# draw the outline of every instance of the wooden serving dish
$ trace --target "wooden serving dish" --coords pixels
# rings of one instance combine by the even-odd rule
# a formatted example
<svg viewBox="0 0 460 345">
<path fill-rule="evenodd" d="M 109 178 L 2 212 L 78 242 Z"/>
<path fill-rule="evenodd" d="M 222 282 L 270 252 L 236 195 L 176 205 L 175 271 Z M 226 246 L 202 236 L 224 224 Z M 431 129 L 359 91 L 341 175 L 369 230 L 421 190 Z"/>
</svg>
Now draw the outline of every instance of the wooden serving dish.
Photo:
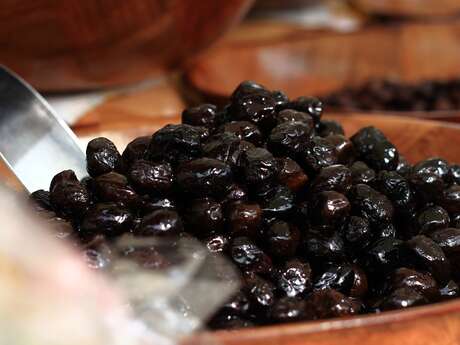
<svg viewBox="0 0 460 345">
<path fill-rule="evenodd" d="M 429 79 L 442 80 L 460 78 L 460 21 L 443 23 L 407 23 L 391 26 L 368 27 L 354 33 L 347 33 L 300 31 L 270 42 L 265 40 L 263 44 L 252 42 L 222 44 L 206 54 L 193 65 L 185 77 L 192 86 L 212 101 L 221 101 L 227 98 L 241 80 L 250 79 L 265 85 L 271 89 L 280 89 L 286 91 L 291 98 L 303 95 L 319 95 L 326 94 L 346 86 L 357 86 L 371 79 L 390 79 L 413 83 Z"/>
<path fill-rule="evenodd" d="M 238 20 L 249 8 L 253 0 L 167 0 L 85 0 L 71 1 L 39 0 L 30 1 L 12 0 L 1 0 L 0 8 L 0 62 L 18 73 L 36 87 L 42 90 L 53 91 L 95 88 L 129 83 L 157 76 L 182 64 L 189 58 L 210 44 Z"/>
<path fill-rule="evenodd" d="M 223 331 L 199 334 L 183 342 L 188 345 L 208 344 L 231 345 L 356 345 L 360 344 L 373 345 L 449 345 L 460 344 L 460 299 L 448 302 L 414 308 L 404 311 L 386 312 L 381 314 L 360 316 L 350 318 L 262 327 L 229 332 Z M 412 163 L 431 156 L 441 156 L 452 162 L 460 163 L 460 125 L 398 117 L 371 115 L 329 115 L 325 117 L 341 121 L 348 137 L 364 126 L 373 125 L 381 129 L 394 143 L 402 154 L 406 156 Z M 75 130 L 84 145 L 94 137 L 103 136 L 112 139 L 121 151 L 134 137 L 151 134 L 166 124 L 180 121 L 179 117 L 163 116 L 149 120 L 138 118 L 132 121 L 105 123 L 96 127 L 82 127 Z M 4 166 L 0 172 L 5 182 L 15 182 Z"/>
<path fill-rule="evenodd" d="M 460 344 L 460 299 L 449 302 L 414 308 L 404 311 L 387 312 L 377 315 L 368 315 L 339 320 L 312 322 L 263 327 L 229 332 L 221 331 L 215 333 L 198 335 L 184 342 L 189 345 L 205 344 L 238 345 L 360 345 L 451 345 Z M 460 125 L 398 117 L 371 115 L 329 115 L 325 117 L 339 120 L 343 124 L 347 135 L 351 135 L 363 126 L 373 125 L 381 129 L 410 161 L 415 162 L 431 156 L 441 156 L 452 162 L 460 162 Z M 135 136 L 150 134 L 167 123 L 180 121 L 179 117 L 160 117 L 155 120 L 139 120 L 133 123 L 106 123 L 103 127 L 93 128 L 89 127 L 78 129 L 77 133 L 84 143 L 97 136 L 105 136 L 113 140 L 121 151 Z"/>
<path fill-rule="evenodd" d="M 350 3 L 358 9 L 368 14 L 375 15 L 398 16 L 413 16 L 422 17 L 445 16 L 454 15 L 460 13 L 460 2 L 457 0 L 377 0 L 349 0 Z"/>
</svg>

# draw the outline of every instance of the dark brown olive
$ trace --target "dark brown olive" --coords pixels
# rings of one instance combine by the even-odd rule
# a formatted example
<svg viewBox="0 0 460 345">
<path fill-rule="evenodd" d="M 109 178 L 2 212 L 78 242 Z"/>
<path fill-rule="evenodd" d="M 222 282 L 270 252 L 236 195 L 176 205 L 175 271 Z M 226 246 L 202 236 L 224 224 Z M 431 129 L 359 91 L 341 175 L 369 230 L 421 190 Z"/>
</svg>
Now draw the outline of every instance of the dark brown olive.
<svg viewBox="0 0 460 345">
<path fill-rule="evenodd" d="M 451 226 L 455 228 L 460 228 L 460 213 L 458 214 L 453 214 L 451 217 Z"/>
<path fill-rule="evenodd" d="M 300 191 L 306 185 L 308 181 L 308 177 L 301 167 L 293 160 L 289 158 L 278 159 L 279 172 L 278 179 L 280 183 L 287 186 L 291 191 L 296 192 Z"/>
<path fill-rule="evenodd" d="M 287 104 L 287 108 L 299 111 L 304 112 L 311 116 L 315 124 L 319 123 L 323 112 L 323 106 L 322 102 L 318 99 L 313 97 L 303 97 L 303 96 L 295 99 Z"/>
<path fill-rule="evenodd" d="M 120 202 L 124 204 L 129 207 L 136 207 L 139 205 L 140 201 L 139 197 L 132 187 L 128 183 L 128 179 L 123 175 L 113 172 L 111 172 L 106 174 L 98 176 L 94 181 L 94 186 L 96 194 L 101 201 L 108 202 Z"/>
<path fill-rule="evenodd" d="M 129 167 L 134 162 L 145 157 L 147 150 L 151 140 L 151 136 L 142 136 L 144 137 L 139 137 L 135 139 L 128 144 L 123 152 L 122 157 L 125 166 Z"/>
<path fill-rule="evenodd" d="M 396 172 L 402 176 L 407 178 L 410 174 L 412 172 L 412 168 L 411 164 L 407 161 L 405 157 L 400 154 L 399 161 L 397 168 L 396 167 Z"/>
<path fill-rule="evenodd" d="M 278 287 L 287 297 L 304 296 L 312 290 L 312 271 L 310 265 L 297 259 L 293 259 L 288 261 L 281 267 L 276 270 L 275 275 L 275 280 Z"/>
<path fill-rule="evenodd" d="M 276 102 L 270 93 L 261 89 L 260 91 L 251 92 L 232 99 L 232 112 L 234 119 L 250 121 L 264 128 L 269 128 L 275 123 L 275 112 Z"/>
<path fill-rule="evenodd" d="M 271 94 L 275 102 L 276 106 L 276 110 L 280 111 L 281 110 L 285 108 L 289 101 L 289 99 L 285 93 L 283 91 L 279 90 L 276 90 L 271 92 Z"/>
<path fill-rule="evenodd" d="M 350 203 L 346 196 L 340 193 L 332 191 L 324 191 L 316 194 L 312 203 L 312 213 L 311 211 L 312 220 L 315 224 L 328 225 L 335 225 L 343 221 L 349 215 L 351 208 Z"/>
<path fill-rule="evenodd" d="M 56 175 L 51 182 L 50 191 L 50 201 L 53 208 L 60 215 L 66 218 L 77 218 L 83 215 L 89 207 L 90 199 L 88 192 L 84 186 L 77 179 L 73 171 L 67 170 Z"/>
<path fill-rule="evenodd" d="M 230 205 L 236 202 L 242 202 L 246 201 L 248 197 L 247 192 L 242 186 L 235 183 L 235 184 L 230 185 L 230 186 L 223 200 L 223 204 L 226 205 Z"/>
<path fill-rule="evenodd" d="M 373 239 L 374 235 L 368 220 L 366 218 L 354 216 L 351 216 L 343 231 L 343 236 L 347 244 L 347 245 L 351 247 L 353 251 L 358 251 L 366 247 Z"/>
<path fill-rule="evenodd" d="M 259 128 L 254 124 L 250 122 L 246 121 L 233 121 L 223 125 L 220 129 L 220 131 L 234 134 L 238 139 L 246 141 L 251 143 L 257 146 L 262 143 L 262 134 Z"/>
<path fill-rule="evenodd" d="M 250 307 L 251 311 L 263 317 L 265 316 L 267 311 L 269 307 L 273 305 L 275 301 L 275 286 L 270 282 L 253 273 L 248 273 L 243 276 L 245 281 L 244 288 L 250 301 Z"/>
<path fill-rule="evenodd" d="M 452 183 L 454 183 L 458 185 L 460 184 L 460 165 L 458 164 L 452 164 L 449 169 L 449 173 L 448 180 Z"/>
<path fill-rule="evenodd" d="M 224 314 L 219 314 L 215 316 L 208 322 L 208 326 L 212 329 L 216 329 L 217 330 L 221 329 L 230 330 L 234 330 L 254 327 L 255 326 L 254 322 L 240 317 L 236 315 L 228 314 L 222 313 Z"/>
<path fill-rule="evenodd" d="M 322 120 L 319 122 L 318 129 L 318 134 L 322 137 L 327 137 L 331 135 L 345 135 L 344 130 L 340 123 L 336 121 L 332 120 Z"/>
<path fill-rule="evenodd" d="M 356 304 L 349 298 L 337 291 L 329 289 L 324 290 L 320 290 L 313 292 L 309 299 L 309 307 L 314 309 L 314 313 L 316 318 L 324 319 L 338 317 L 348 316 L 357 314 L 360 311 Z"/>
<path fill-rule="evenodd" d="M 452 185 L 452 186 L 444 190 L 442 194 L 440 203 L 448 212 L 458 214 L 456 213 L 460 213 L 460 186 L 456 185 Z"/>
<path fill-rule="evenodd" d="M 219 232 L 223 230 L 224 220 L 222 205 L 214 200 L 209 198 L 202 199 L 198 199 L 190 201 L 183 213 L 186 230 L 202 238 L 207 236 L 213 232 Z"/>
<path fill-rule="evenodd" d="M 280 111 L 277 116 L 277 120 L 278 124 L 284 123 L 287 122 L 301 122 L 313 129 L 314 128 L 314 124 L 313 119 L 309 114 L 291 109 L 287 109 Z"/>
<path fill-rule="evenodd" d="M 206 246 L 211 253 L 223 253 L 227 252 L 230 246 L 230 240 L 229 236 L 218 234 L 213 234 L 204 240 L 204 242 Z"/>
<path fill-rule="evenodd" d="M 153 135 L 147 151 L 148 158 L 156 161 L 165 160 L 170 163 L 175 164 L 193 159 L 197 157 L 201 154 L 201 135 L 200 130 L 195 127 L 185 124 L 179 124 L 177 125 L 168 125 L 159 130 Z"/>
<path fill-rule="evenodd" d="M 207 128 L 211 128 L 215 127 L 216 123 L 216 116 L 217 106 L 210 104 L 202 104 L 197 106 L 185 109 L 182 113 L 182 123 L 194 126 L 202 126 Z"/>
<path fill-rule="evenodd" d="M 447 300 L 458 297 L 460 296 L 460 287 L 454 281 L 450 280 L 446 285 L 442 286 L 439 290 L 439 295 L 441 300 Z"/>
<path fill-rule="evenodd" d="M 440 282 L 445 282 L 449 280 L 451 273 L 450 264 L 443 251 L 439 245 L 428 237 L 422 235 L 418 235 L 406 242 L 406 244 L 409 250 L 409 258 L 414 261 L 416 265 L 418 265 L 427 270 Z"/>
<path fill-rule="evenodd" d="M 102 234 L 108 237 L 114 237 L 133 230 L 133 222 L 134 218 L 131 212 L 125 206 L 112 202 L 106 203 L 98 203 L 91 207 L 83 218 L 80 229 L 85 235 L 89 234 L 93 235 L 98 234 Z"/>
<path fill-rule="evenodd" d="M 429 236 L 443 251 L 449 259 L 451 259 L 452 263 L 457 263 L 460 258 L 460 229 L 454 228 L 446 228 L 444 229 L 439 229 L 434 231 L 429 234 Z"/>
<path fill-rule="evenodd" d="M 37 212 L 46 211 L 52 211 L 52 207 L 50 198 L 50 194 L 48 191 L 42 190 L 38 190 L 30 194 L 29 198 L 31 202 L 32 205 Z"/>
<path fill-rule="evenodd" d="M 256 235 L 262 223 L 262 211 L 260 206 L 256 204 L 237 203 L 231 207 L 230 211 L 228 215 L 229 229 L 232 234 L 236 236 L 248 236 L 252 237 Z"/>
<path fill-rule="evenodd" d="M 177 206 L 174 200 L 170 198 L 164 197 L 155 197 L 147 196 L 143 198 L 142 203 L 142 211 L 144 214 L 153 212 L 154 211 L 160 209 L 167 209 L 176 210 Z"/>
<path fill-rule="evenodd" d="M 376 176 L 376 175 L 375 171 L 367 166 L 368 165 L 361 161 L 357 161 L 352 164 L 350 168 L 352 175 L 353 184 L 370 184 L 375 180 Z"/>
<path fill-rule="evenodd" d="M 235 263 L 239 265 L 243 270 L 248 270 L 257 273 L 268 273 L 271 271 L 272 267 L 271 259 L 253 242 L 249 238 L 245 237 L 236 237 L 233 241 L 230 249 L 231 251 L 231 257 Z"/>
<path fill-rule="evenodd" d="M 121 254 L 123 258 L 129 260 L 137 265 L 143 269 L 152 270 L 162 270 L 171 267 L 172 262 L 155 247 L 153 246 L 139 246 L 135 247 L 129 246 L 125 248 L 124 247 Z"/>
<path fill-rule="evenodd" d="M 415 270 L 407 268 L 400 268 L 393 272 L 390 278 L 390 283 L 392 290 L 397 290 L 397 289 L 406 287 L 417 291 L 429 300 L 437 299 L 438 291 L 438 286 L 436 281 L 430 273 L 419 272 Z"/>
<path fill-rule="evenodd" d="M 263 212 L 266 217 L 276 217 L 282 219 L 287 219 L 294 213 L 295 209 L 295 196 L 289 188 L 285 186 L 277 186 L 270 190 L 265 195 L 265 201 L 261 204 Z"/>
<path fill-rule="evenodd" d="M 234 168 L 238 168 L 240 163 L 240 158 L 243 153 L 256 147 L 252 143 L 239 139 L 234 133 L 222 132 L 224 133 L 219 133 L 210 138 L 203 146 L 203 150 L 204 156 L 215 159 L 219 160 L 233 167 Z"/>
<path fill-rule="evenodd" d="M 282 258 L 288 258 L 294 256 L 296 252 L 299 245 L 300 237 L 300 232 L 297 227 L 281 220 L 277 220 L 270 225 L 264 237 L 266 238 L 267 245 L 267 249 L 270 254 L 275 257 Z"/>
<path fill-rule="evenodd" d="M 343 260 L 346 254 L 345 251 L 345 246 L 344 242 L 342 238 L 337 232 L 331 235 L 323 232 L 318 232 L 312 231 L 305 235 L 304 242 L 304 250 L 306 255 L 312 259 L 321 261 L 326 260 L 336 261 Z"/>
<path fill-rule="evenodd" d="M 312 128 L 303 122 L 285 122 L 276 126 L 269 135 L 267 145 L 269 150 L 276 156 L 287 156 L 294 159 L 305 150 L 311 137 Z"/>
<path fill-rule="evenodd" d="M 347 264 L 330 264 L 315 278 L 313 286 L 314 290 L 334 289 L 347 295 L 349 294 L 352 287 L 353 287 L 355 276 L 354 271 L 351 265 Z"/>
<path fill-rule="evenodd" d="M 334 145 L 330 144 L 326 139 L 319 137 L 315 137 L 309 141 L 305 151 L 301 154 L 299 159 L 305 170 L 310 174 L 315 174 L 319 172 L 322 168 L 333 165 L 337 163 L 338 159 L 337 153 Z"/>
<path fill-rule="evenodd" d="M 228 187 L 233 181 L 233 175 L 230 166 L 216 159 L 204 158 L 193 160 L 179 166 L 176 176 L 178 185 L 182 193 L 187 193 L 198 196 L 220 196 L 227 191 Z"/>
<path fill-rule="evenodd" d="M 365 297 L 368 292 L 368 282 L 366 273 L 361 268 L 356 265 L 352 265 L 353 270 L 354 274 L 353 284 L 352 285 L 349 293 L 350 297 Z"/>
<path fill-rule="evenodd" d="M 111 141 L 106 138 L 100 137 L 92 140 L 88 143 L 86 152 L 87 168 L 88 173 L 93 177 L 94 177 L 113 171 L 121 167 L 121 156 L 117 149 L 112 141 Z"/>
<path fill-rule="evenodd" d="M 353 212 L 365 218 L 372 224 L 387 224 L 391 222 L 393 218 L 394 209 L 390 200 L 384 195 L 364 184 L 357 184 L 352 189 L 350 193 L 350 200 Z"/>
<path fill-rule="evenodd" d="M 428 302 L 426 298 L 421 293 L 416 290 L 409 287 L 402 287 L 394 291 L 387 297 L 383 301 L 381 306 L 382 310 L 390 310 L 401 309 L 425 304 Z"/>
<path fill-rule="evenodd" d="M 415 208 L 416 204 L 414 195 L 411 189 L 408 181 L 403 177 L 394 171 L 389 171 L 383 170 L 378 173 L 376 181 L 374 183 L 375 188 L 388 197 L 393 203 L 395 208 L 398 213 L 411 213 Z"/>
<path fill-rule="evenodd" d="M 309 312 L 306 301 L 290 297 L 285 297 L 276 301 L 271 307 L 269 313 L 271 319 L 277 322 L 292 322 L 304 320 L 313 318 L 307 313 Z"/>
<path fill-rule="evenodd" d="M 350 169 L 342 165 L 334 165 L 327 167 L 323 168 L 312 182 L 311 188 L 312 192 L 333 191 L 345 194 L 351 189 L 352 185 L 352 175 Z"/>
<path fill-rule="evenodd" d="M 220 311 L 227 313 L 231 315 L 244 316 L 248 313 L 250 306 L 250 302 L 246 293 L 242 291 L 240 291 L 233 296 L 221 307 Z"/>
<path fill-rule="evenodd" d="M 428 234 L 438 229 L 444 229 L 448 227 L 450 223 L 450 218 L 448 213 L 442 207 L 438 206 L 433 206 L 424 209 L 423 211 L 418 214 L 417 221 L 420 232 L 424 234 Z"/>
<path fill-rule="evenodd" d="M 156 163 L 144 160 L 138 160 L 133 163 L 129 171 L 129 178 L 134 187 L 141 193 L 166 193 L 172 188 L 174 180 L 172 168 L 169 163 Z"/>
<path fill-rule="evenodd" d="M 365 127 L 358 131 L 351 139 L 358 156 L 372 168 L 378 171 L 383 170 L 395 170 L 399 161 L 399 154 L 394 145 L 390 142 L 388 140 L 381 131 L 373 127 Z"/>
<path fill-rule="evenodd" d="M 233 101 L 238 99 L 244 96 L 248 95 L 262 91 L 266 91 L 265 87 L 253 81 L 246 80 L 246 81 L 241 82 L 233 92 L 230 98 Z"/>
<path fill-rule="evenodd" d="M 409 180 L 414 191 L 420 203 L 426 203 L 434 201 L 438 196 L 442 195 L 443 190 L 445 186 L 443 179 L 436 174 L 431 172 L 414 172 L 410 174 Z"/>
<path fill-rule="evenodd" d="M 446 181 L 451 177 L 449 175 L 450 169 L 448 162 L 440 158 L 430 158 L 420 162 L 413 166 L 412 171 L 415 175 L 416 174 L 432 173 L 436 175 L 440 178 Z"/>
<path fill-rule="evenodd" d="M 273 182 L 276 178 L 278 173 L 278 163 L 270 152 L 261 148 L 256 148 L 247 151 L 242 154 L 241 161 L 242 172 L 246 182 L 250 187 L 254 185 L 259 186 L 264 184 Z"/>
<path fill-rule="evenodd" d="M 348 164 L 355 160 L 355 153 L 353 145 L 351 141 L 344 136 L 339 134 L 334 134 L 326 137 L 325 140 L 335 147 L 335 149 L 337 156 L 337 163 L 342 164 Z"/>
<path fill-rule="evenodd" d="M 401 264 L 401 260 L 403 256 L 403 241 L 391 238 L 383 238 L 370 245 L 370 246 L 366 252 L 360 260 L 367 272 L 378 274 L 386 274 L 394 270 Z"/>
<path fill-rule="evenodd" d="M 144 216 L 135 234 L 141 236 L 146 236 L 171 237 L 176 236 L 183 231 L 183 224 L 181 219 L 177 212 L 171 210 L 165 209 L 161 209 L 153 212 Z"/>
</svg>

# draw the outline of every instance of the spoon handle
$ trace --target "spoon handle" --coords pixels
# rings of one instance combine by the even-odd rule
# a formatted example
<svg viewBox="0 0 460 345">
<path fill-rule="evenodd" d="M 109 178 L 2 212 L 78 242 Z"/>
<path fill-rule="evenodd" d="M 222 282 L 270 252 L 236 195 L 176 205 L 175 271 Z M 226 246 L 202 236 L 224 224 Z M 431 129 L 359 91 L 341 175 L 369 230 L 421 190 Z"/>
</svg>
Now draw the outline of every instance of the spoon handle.
<svg viewBox="0 0 460 345">
<path fill-rule="evenodd" d="M 45 100 L 35 89 L 14 73 L 0 64 L 0 156 L 24 186 L 27 191 L 32 192 L 38 189 L 48 189 L 49 183 L 55 174 L 66 169 L 72 169 L 80 179 L 87 175 L 85 167 L 85 155 L 76 136 L 63 120 L 59 118 L 55 112 Z"/>
</svg>

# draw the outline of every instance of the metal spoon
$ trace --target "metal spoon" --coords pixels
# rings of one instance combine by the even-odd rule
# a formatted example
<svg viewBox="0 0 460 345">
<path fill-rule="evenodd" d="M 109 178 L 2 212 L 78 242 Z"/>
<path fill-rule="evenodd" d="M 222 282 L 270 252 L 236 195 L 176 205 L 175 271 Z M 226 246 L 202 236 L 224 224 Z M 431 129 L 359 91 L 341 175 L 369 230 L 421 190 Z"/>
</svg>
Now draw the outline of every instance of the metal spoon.
<svg viewBox="0 0 460 345">
<path fill-rule="evenodd" d="M 48 189 L 49 183 L 55 174 L 66 169 L 72 169 L 80 179 L 86 175 L 85 154 L 80 146 L 77 138 L 70 128 L 57 115 L 41 95 L 22 79 L 14 73 L 5 67 L 0 65 L 0 156 L 28 191 L 32 192 L 38 189 Z"/>
</svg>

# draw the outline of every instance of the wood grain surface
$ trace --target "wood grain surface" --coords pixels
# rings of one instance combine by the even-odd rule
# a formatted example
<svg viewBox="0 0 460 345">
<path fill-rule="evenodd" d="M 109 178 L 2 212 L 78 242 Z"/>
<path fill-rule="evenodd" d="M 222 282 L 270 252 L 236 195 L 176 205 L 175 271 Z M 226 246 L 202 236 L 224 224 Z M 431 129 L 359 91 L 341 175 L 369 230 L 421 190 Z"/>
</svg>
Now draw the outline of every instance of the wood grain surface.
<svg viewBox="0 0 460 345">
<path fill-rule="evenodd" d="M 196 53 L 206 47 L 236 22 L 248 10 L 252 0 L 129 0 L 80 0 L 76 1 L 36 0 L 32 1 L 10 0 L 1 0 L 0 8 L 0 62 L 14 70 L 40 90 L 57 90 L 84 89 L 129 83 L 154 77 L 182 64 Z"/>
<path fill-rule="evenodd" d="M 442 16 L 451 16 L 460 13 L 460 2 L 457 0 L 349 0 L 349 2 L 357 8 L 369 14 L 374 14 L 392 16 L 421 16 L 425 17 Z"/>
</svg>

